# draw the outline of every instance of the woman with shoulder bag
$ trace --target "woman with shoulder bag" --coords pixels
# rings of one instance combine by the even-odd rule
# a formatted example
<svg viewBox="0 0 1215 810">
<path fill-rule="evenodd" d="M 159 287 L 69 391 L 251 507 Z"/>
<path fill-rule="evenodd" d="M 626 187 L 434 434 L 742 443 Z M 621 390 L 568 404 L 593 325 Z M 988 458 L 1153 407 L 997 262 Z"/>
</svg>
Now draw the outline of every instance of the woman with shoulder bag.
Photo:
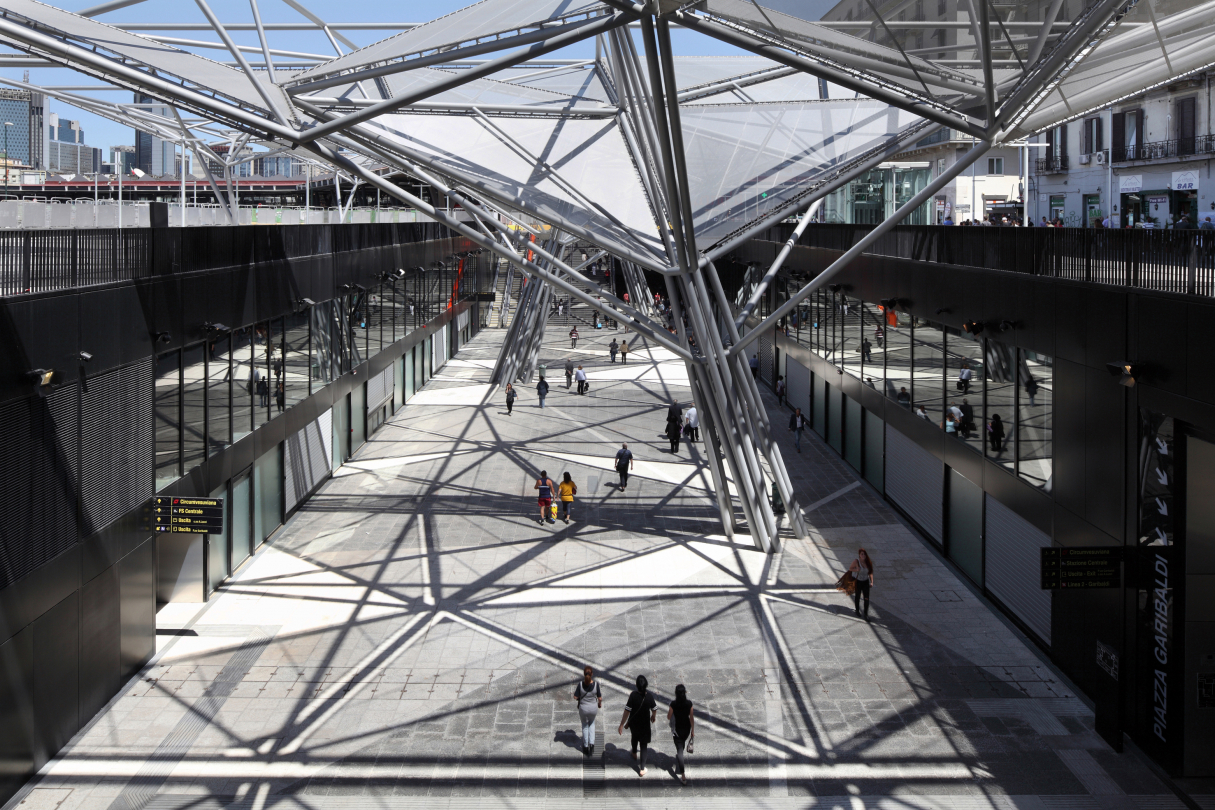
<svg viewBox="0 0 1215 810">
<path fill-rule="evenodd" d="M 668 719 L 670 723 L 676 752 L 676 765 L 675 772 L 680 778 L 682 783 L 686 785 L 688 781 L 686 774 L 685 749 L 687 754 L 693 753 L 694 730 L 694 714 L 693 705 L 686 695 L 686 688 L 682 683 L 675 687 L 675 700 L 671 703 L 668 713 Z"/>
<path fill-rule="evenodd" d="M 593 668 L 589 665 L 584 668 L 584 676 L 575 688 L 574 696 L 578 709 L 582 730 L 583 752 L 586 757 L 592 756 L 594 752 L 596 733 L 595 724 L 598 712 L 602 707 L 602 693 L 599 683 L 595 680 Z"/>
</svg>

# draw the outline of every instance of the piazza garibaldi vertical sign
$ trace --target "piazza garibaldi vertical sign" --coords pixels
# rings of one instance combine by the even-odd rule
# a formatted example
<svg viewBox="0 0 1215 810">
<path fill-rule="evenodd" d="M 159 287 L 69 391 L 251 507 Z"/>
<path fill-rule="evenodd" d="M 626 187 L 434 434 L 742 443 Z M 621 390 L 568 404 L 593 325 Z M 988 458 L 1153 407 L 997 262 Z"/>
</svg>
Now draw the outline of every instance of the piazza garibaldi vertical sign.
<svg viewBox="0 0 1215 810">
<path fill-rule="evenodd" d="M 1135 703 L 1137 710 L 1138 741 L 1167 769 L 1175 772 L 1180 766 L 1182 746 L 1182 702 L 1183 665 L 1174 643 L 1177 628 L 1178 587 L 1183 575 L 1176 533 L 1177 444 L 1173 417 L 1141 409 L 1139 437 L 1138 526 L 1138 557 L 1136 583 L 1137 625 L 1135 653 L 1138 663 Z"/>
</svg>

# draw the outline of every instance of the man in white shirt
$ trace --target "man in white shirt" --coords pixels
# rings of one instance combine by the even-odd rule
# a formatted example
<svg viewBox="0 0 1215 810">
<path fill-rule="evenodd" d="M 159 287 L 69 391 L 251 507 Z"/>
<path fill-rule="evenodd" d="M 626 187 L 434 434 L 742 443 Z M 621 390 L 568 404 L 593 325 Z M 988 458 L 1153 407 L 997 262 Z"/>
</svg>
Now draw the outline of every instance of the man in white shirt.
<svg viewBox="0 0 1215 810">
<path fill-rule="evenodd" d="M 699 419 L 698 412 L 694 404 L 685 413 L 685 418 L 684 423 L 688 429 L 688 442 L 699 442 Z"/>
<path fill-rule="evenodd" d="M 587 376 L 581 365 L 579 365 L 574 376 L 577 383 L 577 393 L 580 395 L 585 393 L 588 387 L 587 382 Z"/>
</svg>

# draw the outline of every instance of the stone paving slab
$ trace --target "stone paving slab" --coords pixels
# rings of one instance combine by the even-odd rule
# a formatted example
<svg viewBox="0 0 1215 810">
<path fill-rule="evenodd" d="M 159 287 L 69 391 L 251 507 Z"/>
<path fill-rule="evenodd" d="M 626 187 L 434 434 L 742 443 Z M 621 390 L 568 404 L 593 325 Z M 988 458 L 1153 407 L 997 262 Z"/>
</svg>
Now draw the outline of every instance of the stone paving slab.
<svg viewBox="0 0 1215 810">
<path fill-rule="evenodd" d="M 604 346 L 616 333 L 593 333 L 572 353 L 564 339 L 546 341 L 543 360 L 556 371 L 568 355 L 590 371 L 590 395 L 568 391 L 558 371 L 545 409 L 525 386 L 511 416 L 486 383 L 503 333 L 483 332 L 362 448 L 204 608 L 167 605 L 157 623 L 196 634 L 161 636 L 158 656 L 11 804 L 76 810 L 334 808 L 654 807 L 887 808 L 1172 808 L 1181 804 L 1135 755 L 1114 753 L 1094 732 L 1092 714 L 1025 640 L 965 585 L 840 458 L 810 434 L 796 453 L 774 399 L 764 395 L 812 534 L 805 542 L 787 535 L 778 554 L 762 555 L 742 536 L 723 536 L 700 445 L 671 454 L 662 432 L 668 402 L 688 399 L 686 369 L 667 352 L 638 345 L 626 366 L 609 364 Z M 663 715 L 655 728 L 648 775 L 641 779 L 615 724 L 637 674 L 646 674 L 663 710 L 679 682 L 696 705 L 698 729 L 686 788 L 673 777 L 674 753 Z M 571 691 L 585 663 L 596 666 L 605 693 L 594 759 L 583 758 Z M 572 524 L 540 524 L 532 483 L 541 468 L 557 480 L 567 469 L 580 487 Z M 871 550 L 877 567 L 870 623 L 831 587 L 860 544 Z M 634 450 L 638 468 L 622 493 L 609 461 L 623 440 Z"/>
</svg>

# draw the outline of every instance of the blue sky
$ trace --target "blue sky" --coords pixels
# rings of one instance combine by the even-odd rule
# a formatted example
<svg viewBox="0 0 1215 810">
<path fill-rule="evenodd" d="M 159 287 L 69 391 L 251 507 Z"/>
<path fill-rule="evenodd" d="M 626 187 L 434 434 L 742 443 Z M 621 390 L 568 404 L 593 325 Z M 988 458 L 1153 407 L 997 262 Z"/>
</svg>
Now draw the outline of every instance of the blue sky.
<svg viewBox="0 0 1215 810">
<path fill-rule="evenodd" d="M 423 3 L 352 3 L 335 0 L 302 0 L 302 4 L 326 22 L 363 22 L 367 21 L 422 22 L 447 14 L 469 4 L 450 0 L 433 0 Z M 109 23 L 142 23 L 170 20 L 181 23 L 206 23 L 205 17 L 193 0 L 149 0 L 143 3 L 101 15 L 95 19 Z M 50 110 L 65 118 L 81 120 L 88 145 L 108 150 L 111 145 L 134 144 L 133 130 L 53 99 Z M 321 32 L 271 32 L 271 47 L 315 54 L 334 54 L 333 48 Z M 676 29 L 672 34 L 677 53 L 692 55 L 712 55 L 738 53 L 732 48 L 709 38 Z M 31 70 L 31 82 L 45 86 L 102 86 L 99 82 L 69 70 L 48 68 Z M 248 0 L 213 0 L 208 4 L 224 23 L 252 23 L 252 12 Z M 263 23 L 288 23 L 305 21 L 302 16 L 281 0 L 258 0 Z M 554 54 L 553 58 L 583 58 L 594 55 L 594 42 L 584 42 Z M 393 34 L 385 31 L 346 31 L 345 35 L 359 46 L 365 45 Z M 218 41 L 218 37 L 211 31 L 187 31 L 183 32 L 163 32 L 167 36 L 203 40 Z M 232 32 L 233 39 L 240 45 L 259 45 L 255 32 Z M 132 100 L 129 91 L 96 93 L 97 98 L 126 102 Z M 73 0 L 60 6 L 76 12 L 96 5 L 96 0 Z M 214 59 L 231 61 L 225 51 L 187 48 Z M 0 69 L 0 76 L 18 80 L 22 78 L 20 69 Z"/>
</svg>

